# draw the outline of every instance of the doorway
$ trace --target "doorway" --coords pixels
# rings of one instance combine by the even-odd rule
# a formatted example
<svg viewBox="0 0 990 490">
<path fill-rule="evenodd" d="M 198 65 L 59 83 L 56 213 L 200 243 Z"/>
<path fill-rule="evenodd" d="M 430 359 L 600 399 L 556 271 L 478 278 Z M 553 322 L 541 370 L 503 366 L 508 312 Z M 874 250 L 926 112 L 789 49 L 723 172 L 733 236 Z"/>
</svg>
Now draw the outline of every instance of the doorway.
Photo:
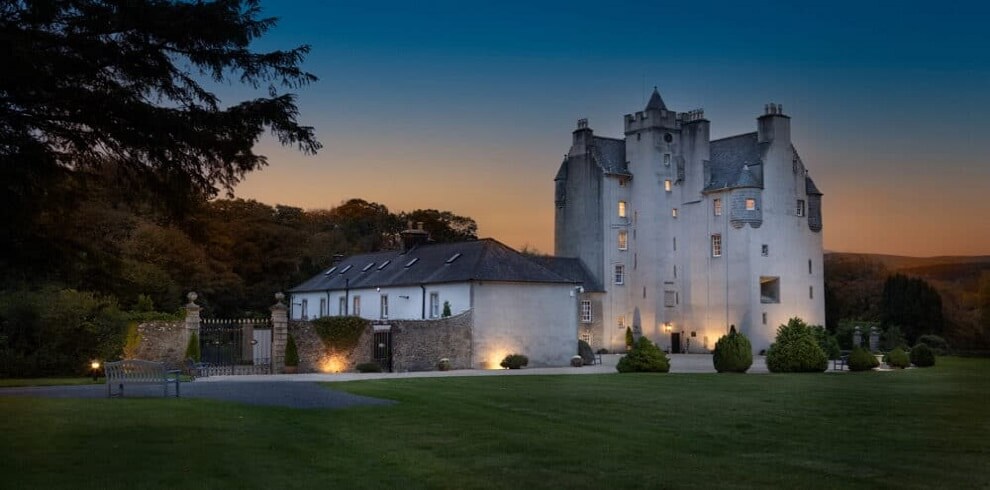
<svg viewBox="0 0 990 490">
<path fill-rule="evenodd" d="M 681 332 L 671 332 L 671 353 L 677 354 L 681 353 Z"/>
</svg>

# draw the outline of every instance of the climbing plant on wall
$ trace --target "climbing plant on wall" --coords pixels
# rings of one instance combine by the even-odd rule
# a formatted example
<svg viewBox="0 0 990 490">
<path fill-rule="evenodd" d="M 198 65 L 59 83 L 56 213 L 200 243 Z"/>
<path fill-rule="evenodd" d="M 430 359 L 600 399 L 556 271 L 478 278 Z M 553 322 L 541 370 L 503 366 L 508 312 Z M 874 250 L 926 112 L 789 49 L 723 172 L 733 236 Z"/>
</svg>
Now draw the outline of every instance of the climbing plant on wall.
<svg viewBox="0 0 990 490">
<path fill-rule="evenodd" d="M 355 348 L 362 334 L 369 325 L 368 321 L 360 317 L 354 316 L 340 316 L 336 317 L 322 317 L 312 321 L 316 332 L 318 334 L 326 348 L 337 351 L 349 351 Z"/>
</svg>

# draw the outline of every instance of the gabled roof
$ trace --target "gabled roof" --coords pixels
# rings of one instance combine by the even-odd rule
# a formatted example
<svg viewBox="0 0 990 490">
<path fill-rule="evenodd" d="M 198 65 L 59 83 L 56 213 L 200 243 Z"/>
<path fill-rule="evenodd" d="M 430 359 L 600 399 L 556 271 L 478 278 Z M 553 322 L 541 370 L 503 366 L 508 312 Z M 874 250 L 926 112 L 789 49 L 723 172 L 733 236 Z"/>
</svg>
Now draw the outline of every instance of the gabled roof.
<svg viewBox="0 0 990 490">
<path fill-rule="evenodd" d="M 666 106 L 660 95 L 656 86 L 650 98 L 646 107 L 646 110 L 666 110 Z"/>
<path fill-rule="evenodd" d="M 493 239 L 484 239 L 473 241 L 420 245 L 408 251 L 390 251 L 357 255 L 345 258 L 334 267 L 322 272 L 288 291 L 299 292 L 371 288 L 474 281 L 561 283 L 577 283 L 578 281 L 563 277 L 528 259 L 518 252 Z"/>
<path fill-rule="evenodd" d="M 605 292 L 604 288 L 600 285 L 584 265 L 582 261 L 578 258 L 547 256 L 536 256 L 530 258 L 537 263 L 563 277 L 574 281 L 581 284 L 586 292 Z"/>
<path fill-rule="evenodd" d="M 710 141 L 710 164 L 711 176 L 703 191 L 710 191 L 736 187 L 762 187 L 762 155 L 765 144 L 758 143 L 756 131 L 731 137 Z M 743 169 L 748 166 L 746 173 Z"/>
</svg>

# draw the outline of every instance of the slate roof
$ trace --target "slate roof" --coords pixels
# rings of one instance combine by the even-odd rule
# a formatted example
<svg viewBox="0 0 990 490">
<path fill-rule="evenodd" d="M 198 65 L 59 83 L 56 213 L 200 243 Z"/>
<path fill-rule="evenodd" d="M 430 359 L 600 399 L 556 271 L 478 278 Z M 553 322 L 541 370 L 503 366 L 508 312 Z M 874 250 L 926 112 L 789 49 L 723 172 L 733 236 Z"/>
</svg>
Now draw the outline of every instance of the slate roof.
<svg viewBox="0 0 990 490">
<path fill-rule="evenodd" d="M 822 195 L 822 193 L 817 187 L 810 176 L 806 176 L 805 179 L 806 190 L 806 194 L 811 195 Z"/>
<path fill-rule="evenodd" d="M 400 286 L 475 281 L 557 283 L 575 284 L 579 281 L 563 277 L 528 259 L 520 253 L 493 239 L 482 239 L 474 241 L 420 245 L 408 251 L 389 251 L 356 255 L 345 258 L 334 267 L 320 273 L 288 291 L 291 293 L 302 292 Z"/>
<path fill-rule="evenodd" d="M 711 178 L 706 184 L 704 191 L 709 191 L 737 187 L 762 187 L 762 154 L 765 144 L 758 143 L 756 131 L 731 137 L 710 141 L 710 161 Z M 743 171 L 747 165 L 749 171 Z"/>
<path fill-rule="evenodd" d="M 605 292 L 604 288 L 597 281 L 579 258 L 547 256 L 537 256 L 530 259 L 561 276 L 581 284 L 584 288 L 585 292 Z"/>
<path fill-rule="evenodd" d="M 654 87 L 654 90 L 650 98 L 646 107 L 646 110 L 666 110 L 666 106 L 659 93 L 657 87 Z"/>
<path fill-rule="evenodd" d="M 625 157 L 625 141 L 621 139 L 593 136 L 592 156 L 603 169 L 607 173 L 615 174 L 630 175 Z"/>
</svg>

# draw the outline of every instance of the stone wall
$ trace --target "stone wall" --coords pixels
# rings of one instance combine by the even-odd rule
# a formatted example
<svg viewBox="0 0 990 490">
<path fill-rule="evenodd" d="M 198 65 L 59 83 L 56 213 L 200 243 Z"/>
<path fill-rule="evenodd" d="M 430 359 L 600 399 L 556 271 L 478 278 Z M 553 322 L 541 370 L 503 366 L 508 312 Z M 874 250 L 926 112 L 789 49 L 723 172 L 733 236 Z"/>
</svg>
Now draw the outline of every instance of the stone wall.
<svg viewBox="0 0 990 490">
<path fill-rule="evenodd" d="M 308 321 L 290 321 L 288 325 L 288 331 L 295 341 L 299 357 L 297 372 L 302 373 L 322 372 L 326 373 L 354 371 L 357 364 L 372 361 L 373 328 L 369 325 L 359 339 L 355 348 L 350 352 L 338 352 L 327 349 L 315 329 L 312 323 Z"/>
<path fill-rule="evenodd" d="M 399 320 L 391 321 L 393 356 L 393 371 L 399 372 L 436 370 L 440 358 L 450 359 L 452 369 L 467 369 L 471 368 L 473 312 L 469 310 L 458 315 L 446 318 L 426 320 Z"/>
<path fill-rule="evenodd" d="M 140 341 L 134 358 L 167 363 L 178 366 L 185 358 L 185 350 L 189 340 L 190 332 L 183 320 L 178 322 L 152 322 L 139 324 L 137 328 Z"/>
<path fill-rule="evenodd" d="M 425 320 L 389 320 L 392 334 L 393 372 L 423 371 L 436 370 L 440 358 L 449 358 L 452 369 L 467 369 L 471 368 L 472 346 L 472 312 L 468 311 L 448 318 Z M 341 372 L 354 371 L 357 364 L 373 361 L 373 326 L 369 326 L 360 338 L 355 348 L 349 352 L 335 352 L 327 349 L 310 321 L 290 321 L 289 333 L 294 338 L 299 356 L 298 373 L 323 372 Z"/>
</svg>

